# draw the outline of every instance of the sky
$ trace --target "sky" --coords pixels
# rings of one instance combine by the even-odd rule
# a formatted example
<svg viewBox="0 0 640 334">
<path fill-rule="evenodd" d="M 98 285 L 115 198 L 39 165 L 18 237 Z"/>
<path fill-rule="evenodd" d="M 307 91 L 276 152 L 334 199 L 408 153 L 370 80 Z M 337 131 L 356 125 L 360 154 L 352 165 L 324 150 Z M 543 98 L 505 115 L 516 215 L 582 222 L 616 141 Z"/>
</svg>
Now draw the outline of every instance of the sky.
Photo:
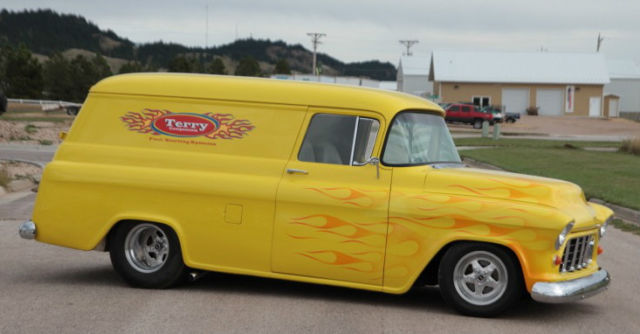
<svg viewBox="0 0 640 334">
<path fill-rule="evenodd" d="M 138 43 L 157 41 L 175 42 L 190 46 L 213 46 L 232 42 L 237 38 L 253 38 L 281 40 L 291 44 L 299 43 L 311 50 L 310 32 L 326 33 L 318 50 L 346 62 L 374 59 L 396 63 L 405 50 L 398 40 L 419 40 L 412 48 L 413 56 L 429 58 L 431 51 L 439 49 L 469 51 L 500 51 L 595 52 L 598 33 L 604 37 L 600 52 L 612 59 L 631 59 L 640 62 L 640 0 L 540 0 L 532 1 L 510 0 L 397 0 L 393 1 L 367 0 L 272 0 L 268 1 L 250 0 L 221 1 L 189 0 L 178 1 L 120 0 L 2 0 L 0 7 L 12 10 L 47 8 L 63 13 L 79 14 L 103 29 L 111 29 L 119 35 Z"/>
</svg>

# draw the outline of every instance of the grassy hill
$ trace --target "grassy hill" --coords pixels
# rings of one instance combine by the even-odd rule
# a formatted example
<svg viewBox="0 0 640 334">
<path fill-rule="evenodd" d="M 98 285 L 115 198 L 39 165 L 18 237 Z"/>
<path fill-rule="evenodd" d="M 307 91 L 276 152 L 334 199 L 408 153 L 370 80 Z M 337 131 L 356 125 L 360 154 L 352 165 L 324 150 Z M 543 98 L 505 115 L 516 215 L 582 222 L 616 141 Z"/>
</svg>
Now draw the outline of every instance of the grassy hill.
<svg viewBox="0 0 640 334">
<path fill-rule="evenodd" d="M 49 56 L 55 53 L 62 53 L 68 56 L 84 52 L 97 53 L 106 56 L 113 71 L 117 72 L 120 66 L 128 61 L 136 61 L 152 69 L 165 69 L 174 57 L 181 55 L 195 58 L 204 63 L 211 61 L 215 57 L 221 57 L 228 68 L 233 69 L 243 57 L 251 56 L 258 61 L 263 72 L 270 73 L 279 59 L 286 59 L 293 71 L 310 74 L 312 65 L 312 53 L 300 44 L 291 45 L 281 41 L 246 39 L 237 40 L 231 43 L 207 48 L 187 47 L 177 43 L 154 42 L 137 44 L 109 30 L 103 30 L 93 23 L 78 15 L 62 14 L 47 10 L 29 10 L 17 12 L 4 10 L 0 11 L 0 44 L 17 45 L 21 43 L 38 55 Z M 393 64 L 374 60 L 350 63 L 345 63 L 326 54 L 318 53 L 318 61 L 323 70 L 323 74 L 365 77 L 381 80 L 395 80 L 396 70 Z"/>
</svg>

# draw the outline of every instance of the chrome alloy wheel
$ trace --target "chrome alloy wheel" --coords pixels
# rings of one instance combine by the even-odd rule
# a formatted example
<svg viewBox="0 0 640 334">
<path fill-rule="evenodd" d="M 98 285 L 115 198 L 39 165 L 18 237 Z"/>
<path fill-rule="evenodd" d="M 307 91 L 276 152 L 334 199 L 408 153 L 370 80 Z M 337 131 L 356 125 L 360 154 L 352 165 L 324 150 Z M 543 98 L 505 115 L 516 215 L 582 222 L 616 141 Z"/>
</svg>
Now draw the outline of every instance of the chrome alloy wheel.
<svg viewBox="0 0 640 334">
<path fill-rule="evenodd" d="M 125 249 L 125 255 L 128 262 L 134 269 L 142 273 L 152 273 L 158 271 L 165 263 L 169 254 L 169 242 L 167 236 L 160 228 L 155 225 L 146 223 L 137 225 L 129 231 L 126 237 L 124 245 Z"/>
<path fill-rule="evenodd" d="M 501 298 L 507 288 L 508 276 L 506 266 L 500 258 L 489 252 L 483 251 L 473 251 L 462 257 L 457 263 L 454 269 L 453 283 L 456 290 L 460 297 L 470 304 L 482 306 L 491 304 Z"/>
</svg>

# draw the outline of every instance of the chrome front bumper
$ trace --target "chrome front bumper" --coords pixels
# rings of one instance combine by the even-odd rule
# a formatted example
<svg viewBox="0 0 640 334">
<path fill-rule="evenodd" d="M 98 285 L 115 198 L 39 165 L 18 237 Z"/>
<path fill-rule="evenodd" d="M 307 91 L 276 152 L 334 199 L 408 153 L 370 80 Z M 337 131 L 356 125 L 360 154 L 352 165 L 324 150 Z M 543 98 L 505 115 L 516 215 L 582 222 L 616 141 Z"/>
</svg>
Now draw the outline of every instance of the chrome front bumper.
<svg viewBox="0 0 640 334">
<path fill-rule="evenodd" d="M 532 290 L 531 295 L 533 299 L 539 302 L 550 303 L 563 303 L 581 300 L 599 293 L 607 289 L 611 279 L 609 274 L 605 269 L 600 269 L 592 275 L 567 281 L 551 282 L 539 282 L 534 284 Z"/>
<path fill-rule="evenodd" d="M 34 222 L 29 220 L 21 224 L 19 228 L 19 234 L 23 239 L 27 239 L 30 240 L 35 239 L 36 233 L 36 226 Z"/>
</svg>

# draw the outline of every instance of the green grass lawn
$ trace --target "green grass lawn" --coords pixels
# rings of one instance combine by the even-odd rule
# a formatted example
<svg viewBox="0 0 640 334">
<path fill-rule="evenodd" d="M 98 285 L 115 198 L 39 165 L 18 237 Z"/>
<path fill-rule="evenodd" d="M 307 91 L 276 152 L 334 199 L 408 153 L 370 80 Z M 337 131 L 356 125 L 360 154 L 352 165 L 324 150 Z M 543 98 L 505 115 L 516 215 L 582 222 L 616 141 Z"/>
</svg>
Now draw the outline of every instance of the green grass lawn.
<svg viewBox="0 0 640 334">
<path fill-rule="evenodd" d="M 623 206 L 640 210 L 640 157 L 625 153 L 584 151 L 580 149 L 573 149 L 561 148 L 563 142 L 555 142 L 561 146 L 544 143 L 532 143 L 528 140 L 524 140 L 519 146 L 517 142 L 501 145 L 497 148 L 461 151 L 460 155 L 497 166 L 509 171 L 555 178 L 566 180 L 580 185 L 588 198 L 595 197 Z M 597 146 L 592 143 L 578 142 L 570 142 L 576 147 Z M 494 142 L 502 142 L 503 139 Z M 620 145 L 615 143 L 609 143 L 615 145 Z"/>
<path fill-rule="evenodd" d="M 490 138 L 458 138 L 454 139 L 456 146 L 487 146 L 510 147 L 520 147 L 543 148 L 564 148 L 565 144 L 572 145 L 576 147 L 614 147 L 619 148 L 622 144 L 619 142 L 587 141 L 572 141 L 550 140 L 526 139 L 522 139 L 502 138 L 498 140 L 494 140 Z"/>
</svg>

